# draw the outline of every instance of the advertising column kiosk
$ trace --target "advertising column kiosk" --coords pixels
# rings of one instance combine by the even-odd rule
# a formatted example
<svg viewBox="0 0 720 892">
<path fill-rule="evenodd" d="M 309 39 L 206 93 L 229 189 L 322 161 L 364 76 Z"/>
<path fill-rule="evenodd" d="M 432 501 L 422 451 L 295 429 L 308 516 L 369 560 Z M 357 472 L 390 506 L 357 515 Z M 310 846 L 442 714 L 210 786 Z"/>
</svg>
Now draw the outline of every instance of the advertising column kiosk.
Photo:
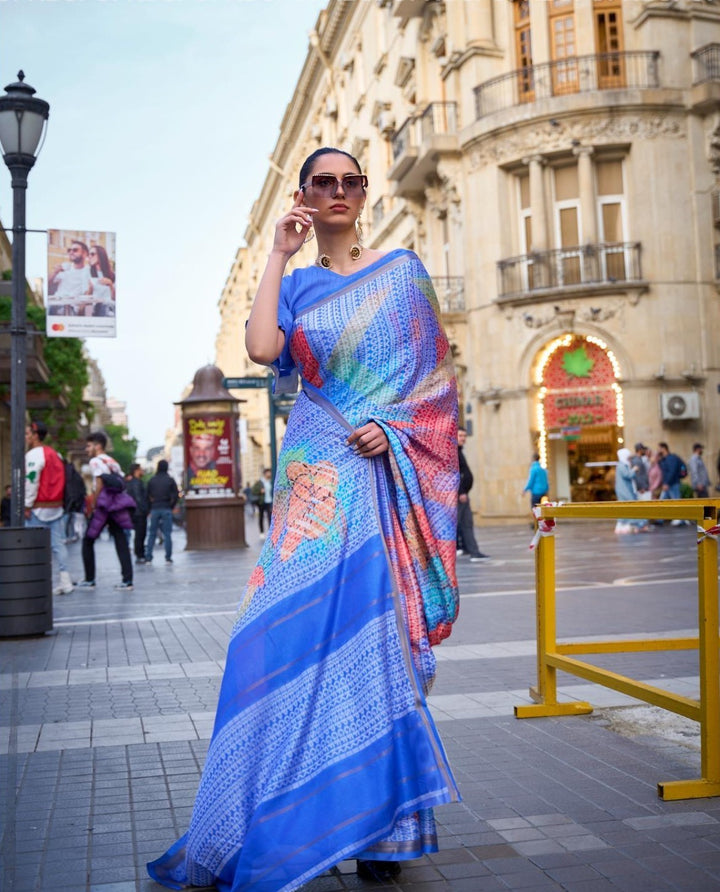
<svg viewBox="0 0 720 892">
<path fill-rule="evenodd" d="M 232 396 L 223 386 L 223 372 L 215 366 L 209 364 L 196 372 L 191 393 L 176 405 L 181 406 L 183 438 L 184 471 L 182 485 L 184 496 L 188 550 L 246 547 L 244 523 L 244 503 L 239 458 L 238 417 L 238 405 L 241 401 Z"/>
</svg>

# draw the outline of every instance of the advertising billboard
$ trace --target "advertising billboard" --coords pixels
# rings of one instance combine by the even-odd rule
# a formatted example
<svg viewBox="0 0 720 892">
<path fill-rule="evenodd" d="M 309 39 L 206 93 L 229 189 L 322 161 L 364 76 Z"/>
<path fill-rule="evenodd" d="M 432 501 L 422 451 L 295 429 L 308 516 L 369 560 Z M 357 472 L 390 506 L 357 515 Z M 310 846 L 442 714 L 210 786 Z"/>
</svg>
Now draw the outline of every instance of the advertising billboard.
<svg viewBox="0 0 720 892">
<path fill-rule="evenodd" d="M 186 417 L 183 421 L 185 472 L 184 483 L 187 498 L 233 496 L 239 484 L 236 455 L 237 449 L 237 440 L 234 415 L 215 413 L 206 415 Z"/>
<path fill-rule="evenodd" d="M 115 233 L 109 232 L 69 230 L 48 230 L 48 281 L 46 334 L 50 337 L 116 337 L 116 284 Z"/>
</svg>

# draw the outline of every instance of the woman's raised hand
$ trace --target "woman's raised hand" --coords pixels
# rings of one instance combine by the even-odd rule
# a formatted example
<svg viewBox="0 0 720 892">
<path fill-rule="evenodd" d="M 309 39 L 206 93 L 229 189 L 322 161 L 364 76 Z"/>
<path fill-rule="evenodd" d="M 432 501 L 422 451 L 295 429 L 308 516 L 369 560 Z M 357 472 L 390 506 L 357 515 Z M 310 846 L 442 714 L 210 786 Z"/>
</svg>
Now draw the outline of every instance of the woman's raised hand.
<svg viewBox="0 0 720 892">
<path fill-rule="evenodd" d="M 277 221 L 273 249 L 289 257 L 298 251 L 304 242 L 312 225 L 312 215 L 317 212 L 316 208 L 309 207 L 303 204 L 305 197 L 303 190 L 299 190 L 291 211 Z"/>
<path fill-rule="evenodd" d="M 386 452 L 389 448 L 389 443 L 386 435 L 382 427 L 375 422 L 371 421 L 356 429 L 347 439 L 347 444 L 353 447 L 357 454 L 363 457 L 370 458 Z"/>
</svg>

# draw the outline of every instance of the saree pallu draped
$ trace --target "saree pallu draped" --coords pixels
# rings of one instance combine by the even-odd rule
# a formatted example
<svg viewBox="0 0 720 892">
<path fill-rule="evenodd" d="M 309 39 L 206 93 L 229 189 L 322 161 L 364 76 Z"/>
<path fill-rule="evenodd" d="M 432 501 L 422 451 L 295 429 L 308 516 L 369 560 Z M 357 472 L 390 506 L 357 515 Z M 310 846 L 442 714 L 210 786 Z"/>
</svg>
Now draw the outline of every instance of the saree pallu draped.
<svg viewBox="0 0 720 892">
<path fill-rule="evenodd" d="M 286 333 L 286 348 L 278 364 L 281 382 L 298 369 L 304 388 L 291 412 L 278 465 L 271 527 L 232 632 L 212 740 L 188 833 L 148 869 L 152 877 L 171 888 L 215 884 L 223 892 L 293 890 L 346 857 L 406 860 L 437 849 L 432 807 L 460 797 L 425 699 L 436 672 L 431 646 L 449 635 L 458 607 L 455 573 L 455 509 L 457 488 L 456 393 L 450 354 L 429 276 L 413 253 L 398 250 L 349 278 L 324 270 L 300 270 L 284 280 L 279 320 Z M 384 428 L 391 450 L 368 461 L 346 444 L 349 432 L 372 419 Z"/>
</svg>

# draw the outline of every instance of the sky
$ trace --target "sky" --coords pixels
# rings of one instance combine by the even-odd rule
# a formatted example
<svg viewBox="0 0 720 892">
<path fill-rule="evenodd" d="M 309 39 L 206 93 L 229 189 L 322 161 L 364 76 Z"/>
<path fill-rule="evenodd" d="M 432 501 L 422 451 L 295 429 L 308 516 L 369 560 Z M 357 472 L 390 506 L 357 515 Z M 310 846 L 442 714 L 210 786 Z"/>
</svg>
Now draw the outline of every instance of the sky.
<svg viewBox="0 0 720 892">
<path fill-rule="evenodd" d="M 309 33 L 328 0 L 0 0 L 0 90 L 16 81 L 19 68 L 51 110 L 45 142 L 28 180 L 27 229 L 101 230 L 117 232 L 117 339 L 88 338 L 86 347 L 102 368 L 108 395 L 127 402 L 130 434 L 140 441 L 139 455 L 161 443 L 174 418 L 174 405 L 198 368 L 213 362 L 220 319 L 217 304 L 268 169 L 268 161 L 307 54 Z M 27 234 L 26 278 L 46 277 L 46 235 Z M 9 170 L 0 165 L 0 223 L 12 227 L 12 195 Z"/>
</svg>

